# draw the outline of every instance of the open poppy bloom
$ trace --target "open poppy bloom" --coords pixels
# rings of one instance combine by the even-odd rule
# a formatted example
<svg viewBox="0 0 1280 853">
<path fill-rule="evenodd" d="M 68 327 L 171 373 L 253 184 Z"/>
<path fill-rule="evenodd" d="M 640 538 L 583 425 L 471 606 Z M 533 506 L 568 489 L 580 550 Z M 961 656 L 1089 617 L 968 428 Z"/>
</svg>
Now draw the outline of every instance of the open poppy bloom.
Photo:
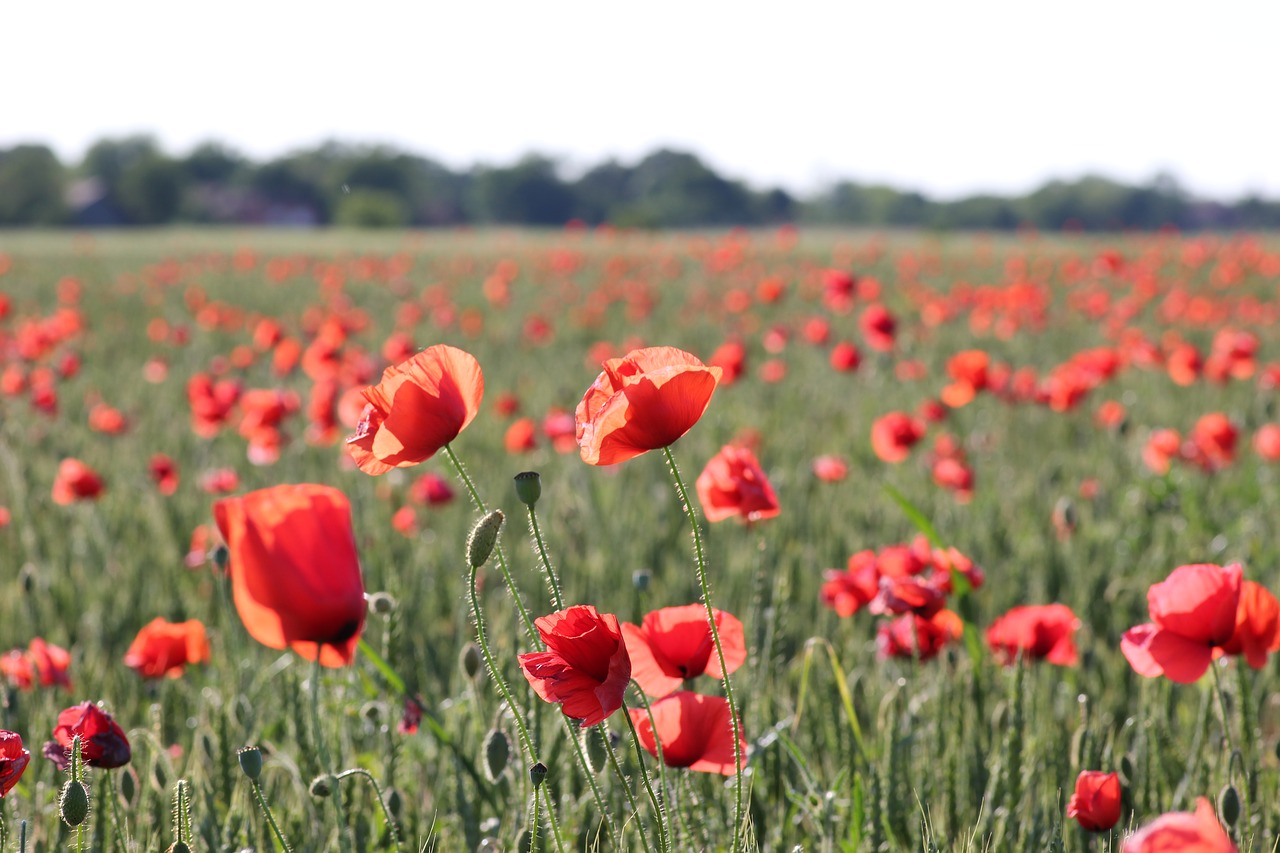
<svg viewBox="0 0 1280 853">
<path fill-rule="evenodd" d="M 1075 790 L 1068 803 L 1066 817 L 1075 818 L 1082 828 L 1091 832 L 1107 831 L 1116 825 L 1121 815 L 1121 785 L 1117 774 L 1098 771 L 1082 771 L 1077 778 Z"/>
<path fill-rule="evenodd" d="M 605 361 L 601 372 L 575 410 L 576 437 L 583 461 L 593 465 L 610 465 L 625 461 L 648 451 L 669 446 L 691 429 L 705 411 L 722 375 L 722 368 L 705 365 L 693 355 L 673 347 L 649 347 L 631 351 L 625 356 Z"/>
<path fill-rule="evenodd" d="M 910 455 L 910 449 L 924 437 L 925 426 L 921 421 L 902 412 L 890 412 L 875 421 L 872 426 L 871 437 L 872 448 L 878 457 L 885 462 L 896 463 L 903 461 Z"/>
<path fill-rule="evenodd" d="M 96 499 L 105 491 L 105 484 L 97 472 L 79 460 L 72 458 L 65 458 L 60 464 L 52 489 L 52 500 L 59 505 L 69 505 L 77 501 Z"/>
<path fill-rule="evenodd" d="M 537 694 L 546 701 L 561 705 L 564 713 L 585 728 L 600 723 L 622 706 L 624 693 L 631 677 L 631 662 L 615 614 L 600 614 L 592 605 L 575 605 L 535 620 L 535 625 L 548 650 L 518 655 L 523 673 Z"/>
<path fill-rule="evenodd" d="M 1140 829 L 1123 842 L 1121 853 L 1167 853 L 1173 851 L 1180 853 L 1238 853 L 1238 849 L 1219 823 L 1212 804 L 1207 798 L 1199 797 L 1194 813 L 1176 812 L 1163 814 Z"/>
<path fill-rule="evenodd" d="M 145 678 L 180 677 L 186 665 L 207 662 L 211 656 L 205 626 L 199 620 L 190 620 L 180 623 L 170 623 L 162 617 L 158 617 L 141 629 L 129 648 L 123 662 Z"/>
<path fill-rule="evenodd" d="M 1078 656 L 1073 636 L 1081 623 L 1070 608 L 1061 604 L 1014 607 L 991 624 L 986 633 L 988 645 L 999 659 L 1007 665 L 1012 664 L 1019 654 L 1028 659 L 1042 659 L 1056 665 L 1071 666 L 1077 664 Z"/>
<path fill-rule="evenodd" d="M 878 626 L 876 641 L 878 656 L 883 659 L 891 657 L 916 658 L 922 661 L 932 659 L 948 644 L 963 637 L 963 622 L 957 614 L 950 610 L 942 609 L 928 619 L 910 612 Z"/>
<path fill-rule="evenodd" d="M 425 461 L 450 442 L 472 421 L 479 411 L 484 389 L 483 375 L 476 359 L 465 351 L 442 344 L 427 348 L 401 363 L 386 369 L 379 384 L 365 388 L 362 393 L 367 403 L 355 432 L 347 441 L 348 452 L 361 470 L 372 475 L 382 474 L 396 467 L 408 467 Z"/>
<path fill-rule="evenodd" d="M 1280 601 L 1264 587 L 1254 581 L 1242 581 L 1235 630 L 1230 639 L 1220 647 L 1221 653 L 1231 655 L 1243 655 L 1253 669 L 1260 669 L 1266 664 L 1268 653 L 1280 650 Z"/>
<path fill-rule="evenodd" d="M 30 753 L 24 746 L 20 734 L 5 730 L 0 730 L 0 799 L 7 795 L 14 786 L 18 783 L 30 760 Z"/>
<path fill-rule="evenodd" d="M 334 668 L 352 662 L 365 619 L 364 589 L 352 530 L 350 504 L 343 493 L 329 486 L 310 484 L 285 484 L 214 502 L 214 515 L 227 545 L 234 603 L 250 636 L 272 649 L 291 648 L 305 658 Z"/>
<path fill-rule="evenodd" d="M 1121 651 L 1137 673 L 1147 677 L 1166 676 L 1178 683 L 1193 683 L 1203 675 L 1212 662 L 1215 648 L 1225 645 L 1235 633 L 1238 606 L 1241 593 L 1242 569 L 1238 563 L 1223 567 L 1209 563 L 1177 567 L 1165 581 L 1152 585 L 1147 593 L 1152 622 L 1134 627 L 1125 633 L 1121 641 Z"/>
<path fill-rule="evenodd" d="M 722 697 L 706 696 L 682 690 L 650 704 L 653 717 L 652 724 L 644 708 L 628 709 L 641 743 L 650 754 L 657 756 L 657 744 L 661 743 L 663 763 L 668 766 L 731 776 L 736 771 L 732 724 L 728 702 Z M 739 745 L 745 766 L 747 753 L 746 739 L 740 735 Z M 656 743 L 654 733 L 655 725 L 657 732 Z"/>
<path fill-rule="evenodd" d="M 708 522 L 715 522 L 738 516 L 748 523 L 777 516 L 781 511 L 774 491 L 751 449 L 744 446 L 726 445 L 708 463 L 696 481 L 695 488 Z"/>
<path fill-rule="evenodd" d="M 713 678 L 721 678 L 722 674 L 712 639 L 705 608 L 701 603 L 683 606 L 667 607 L 648 613 L 640 626 L 623 622 L 621 630 L 631 662 L 632 676 L 649 696 L 664 696 L 680 688 L 683 681 L 705 673 Z M 714 613 L 727 669 L 732 673 L 745 661 L 747 655 L 742 623 L 735 617 L 717 608 Z"/>
<path fill-rule="evenodd" d="M 131 748 L 125 733 L 112 717 L 92 702 L 88 701 L 64 710 L 59 714 L 53 733 L 56 744 L 62 746 L 61 757 L 69 765 L 73 740 L 77 734 L 81 739 L 81 755 L 88 765 L 105 769 L 116 768 L 128 763 L 131 758 Z M 56 749 L 46 748 L 46 753 L 57 762 L 58 756 Z M 60 769 L 65 766 L 59 761 Z"/>
<path fill-rule="evenodd" d="M 0 656 L 0 675 L 19 689 L 30 690 L 38 684 L 43 687 L 60 686 L 70 689 L 71 685 L 68 673 L 70 654 L 64 649 L 37 637 L 32 639 L 26 651 L 14 649 Z"/>
</svg>

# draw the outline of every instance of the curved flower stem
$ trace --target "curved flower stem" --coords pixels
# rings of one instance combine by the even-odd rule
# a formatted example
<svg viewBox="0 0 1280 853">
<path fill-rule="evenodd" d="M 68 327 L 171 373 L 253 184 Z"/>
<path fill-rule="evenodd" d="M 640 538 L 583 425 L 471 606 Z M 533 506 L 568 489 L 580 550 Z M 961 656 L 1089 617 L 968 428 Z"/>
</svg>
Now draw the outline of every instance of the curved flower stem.
<svg viewBox="0 0 1280 853">
<path fill-rule="evenodd" d="M 319 712 L 320 698 L 320 679 L 322 668 L 318 649 L 311 676 L 312 690 L 311 710 L 313 735 L 323 771 L 328 774 L 333 774 L 333 769 L 321 725 Z M 336 775 L 332 793 L 339 833 L 339 849 L 345 853 L 350 850 L 346 816 L 340 787 Z"/>
<path fill-rule="evenodd" d="M 402 850 L 401 841 L 396 823 L 386 803 L 381 787 L 375 777 L 366 769 L 357 767 L 346 770 L 336 774 L 336 778 L 340 780 L 352 776 L 361 776 L 367 780 L 373 788 L 380 807 L 383 813 L 391 840 L 398 852 Z"/>
<path fill-rule="evenodd" d="M 540 637 L 516 587 L 508 567 L 503 548 L 498 544 L 496 551 L 501 572 L 528 634 L 535 648 L 541 650 L 543 646 Z M 474 504 L 481 513 L 486 513 L 487 509 L 466 469 L 450 445 L 446 444 L 443 449 L 469 493 Z"/>
<path fill-rule="evenodd" d="M 661 799 L 655 794 L 643 757 L 647 752 L 642 745 L 635 725 L 628 710 L 624 706 L 623 710 L 632 738 L 633 745 L 641 771 L 641 776 L 657 820 L 658 825 L 660 848 L 663 852 L 671 850 L 671 843 L 666 812 Z M 661 786 L 664 800 L 666 795 L 664 766 L 660 744 L 657 737 L 657 729 L 647 700 L 641 691 L 642 702 L 649 719 L 656 746 Z"/>
<path fill-rule="evenodd" d="M 270 828 L 283 849 L 287 853 L 293 853 L 293 849 L 283 835 L 270 809 L 262 792 L 260 781 L 251 779 L 251 787 L 255 800 L 262 811 Z"/>
<path fill-rule="evenodd" d="M 564 610 L 565 606 L 558 578 L 548 556 L 544 541 L 538 524 L 535 507 L 531 504 L 527 506 L 531 533 L 536 544 L 541 563 L 546 574 L 549 587 L 556 610 Z"/>
<path fill-rule="evenodd" d="M 531 764 L 538 761 L 534 745 L 525 724 L 523 713 L 515 701 L 506 682 L 493 657 L 489 647 L 484 621 L 478 595 L 476 580 L 478 567 L 470 567 L 469 576 L 469 589 L 473 620 L 476 625 L 477 638 L 487 670 L 498 689 L 516 724 L 520 741 Z"/>
<path fill-rule="evenodd" d="M 703 545 L 697 515 L 671 449 L 668 445 L 663 451 L 673 478 L 677 493 L 690 522 L 695 554 L 697 573 L 712 639 L 721 673 L 726 699 L 729 705 L 734 751 L 735 773 L 735 801 L 732 851 L 739 850 L 743 816 L 743 761 L 740 726 L 729 673 L 712 604 Z"/>
<path fill-rule="evenodd" d="M 611 764 L 622 785 L 628 804 L 636 818 L 636 827 L 639 833 L 641 841 L 641 849 L 652 850 L 644 826 L 644 821 L 640 818 L 638 804 L 633 791 L 618 761 L 615 750 L 610 742 L 610 736 L 606 728 L 601 734 Z M 661 849 L 666 850 L 665 846 Z"/>
</svg>

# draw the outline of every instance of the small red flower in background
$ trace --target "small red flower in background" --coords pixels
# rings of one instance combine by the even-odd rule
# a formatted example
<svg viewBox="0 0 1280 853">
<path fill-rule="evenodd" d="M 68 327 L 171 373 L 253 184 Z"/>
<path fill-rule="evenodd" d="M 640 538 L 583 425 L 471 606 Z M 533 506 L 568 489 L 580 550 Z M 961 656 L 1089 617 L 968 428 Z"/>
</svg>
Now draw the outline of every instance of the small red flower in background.
<svg viewBox="0 0 1280 853">
<path fill-rule="evenodd" d="M 37 684 L 43 687 L 60 686 L 70 690 L 72 686 L 68 672 L 71 658 L 68 651 L 38 637 L 31 640 L 27 650 L 13 649 L 0 657 L 0 674 L 10 683 L 22 690 L 32 690 Z"/>
<path fill-rule="evenodd" d="M 429 472 L 414 480 L 409 489 L 409 495 L 412 500 L 420 504 L 431 506 L 439 506 L 447 504 L 455 498 L 455 492 L 446 479 L 437 474 Z"/>
<path fill-rule="evenodd" d="M 952 409 L 963 407 L 973 400 L 978 393 L 987 387 L 990 358 L 987 352 L 980 350 L 966 350 L 955 354 L 948 361 L 946 369 L 953 381 L 943 389 L 941 396 L 942 402 Z"/>
<path fill-rule="evenodd" d="M 167 496 L 174 494 L 180 482 L 177 462 L 166 454 L 158 453 L 151 457 L 148 467 L 149 474 L 161 494 Z"/>
<path fill-rule="evenodd" d="M 537 448 L 537 426 L 531 418 L 520 418 L 510 424 L 504 436 L 504 443 L 506 451 L 511 454 L 526 453 Z"/>
<path fill-rule="evenodd" d="M 522 671 L 536 693 L 547 702 L 561 705 L 563 713 L 585 727 L 598 724 L 622 707 L 624 693 L 631 677 L 631 664 L 616 615 L 600 613 L 592 605 L 576 605 L 534 620 L 548 651 L 518 655 Z"/>
<path fill-rule="evenodd" d="M 910 613 L 887 622 L 881 622 L 877 630 L 876 644 L 879 657 L 883 659 L 891 657 L 916 658 L 922 661 L 932 659 L 947 645 L 963 636 L 963 623 L 959 616 L 950 610 L 942 609 L 929 618 Z"/>
<path fill-rule="evenodd" d="M 751 449 L 744 446 L 726 445 L 709 462 L 696 480 L 695 488 L 707 520 L 714 523 L 737 515 L 748 523 L 777 516 L 780 509 L 775 493 Z"/>
<path fill-rule="evenodd" d="M 214 515 L 229 552 L 228 568 L 232 581 L 233 601 L 249 635 L 273 650 L 291 648 L 303 657 L 334 668 L 352 661 L 366 617 L 363 582 L 352 529 L 350 505 L 345 495 L 332 487 L 313 484 L 285 484 L 214 502 Z"/>
<path fill-rule="evenodd" d="M 631 351 L 625 357 L 606 360 L 601 372 L 578 405 L 575 413 L 576 437 L 583 461 L 595 465 L 610 465 L 625 461 L 648 451 L 669 446 L 691 429 L 706 410 L 722 373 L 720 368 L 707 366 L 691 354 L 672 347 L 650 347 Z"/>
<path fill-rule="evenodd" d="M 1178 457 L 1181 447 L 1181 435 L 1173 429 L 1157 429 L 1151 433 L 1142 451 L 1142 459 L 1147 468 L 1156 474 L 1161 475 L 1165 474 L 1169 471 L 1172 460 Z"/>
<path fill-rule="evenodd" d="M 1226 415 L 1219 412 L 1205 414 L 1197 421 L 1189 435 L 1190 448 L 1184 452 L 1188 459 L 1206 470 L 1217 470 L 1228 465 L 1234 460 L 1238 431 Z"/>
<path fill-rule="evenodd" d="M 1081 623 L 1068 606 L 1062 604 L 1016 606 L 992 622 L 986 633 L 987 642 L 995 655 L 1006 665 L 1012 664 L 1019 654 L 1028 659 L 1043 659 L 1050 663 L 1063 666 L 1074 666 L 1079 660 L 1073 636 Z"/>
<path fill-rule="evenodd" d="M 681 690 L 650 704 L 653 722 L 644 708 L 628 709 L 641 743 L 650 754 L 658 756 L 657 744 L 661 743 L 663 763 L 668 766 L 731 776 L 735 771 L 733 729 L 728 702 L 722 697 L 705 696 Z M 739 746 L 745 765 L 747 752 L 745 737 L 739 737 Z"/>
<path fill-rule="evenodd" d="M 910 449 L 924 437 L 925 426 L 921 421 L 902 412 L 895 411 L 882 416 L 873 423 L 871 434 L 872 447 L 877 456 L 885 462 L 896 463 L 905 460 L 910 454 Z"/>
<path fill-rule="evenodd" d="M 1067 805 L 1066 817 L 1075 818 L 1082 828 L 1091 832 L 1107 831 L 1118 823 L 1121 813 L 1121 785 L 1117 774 L 1098 771 L 1082 771 L 1077 778 L 1075 790 Z"/>
<path fill-rule="evenodd" d="M 89 410 L 88 421 L 89 427 L 94 431 L 110 435 L 116 435 L 125 432 L 128 427 L 128 422 L 120 411 L 104 403 L 97 403 Z"/>
<path fill-rule="evenodd" d="M 411 505 L 405 505 L 398 508 L 391 518 L 392 527 L 399 533 L 409 538 L 417 533 L 418 525 L 417 510 Z"/>
<path fill-rule="evenodd" d="M 62 746 L 61 758 L 69 764 L 73 738 L 78 734 L 81 739 L 81 754 L 88 765 L 105 769 L 116 768 L 128 763 L 131 757 L 131 748 L 125 733 L 112 717 L 93 703 L 88 701 L 64 710 L 59 714 L 53 733 L 56 744 Z M 46 749 L 46 753 L 57 762 L 56 746 L 54 750 Z"/>
<path fill-rule="evenodd" d="M 6 506 L 0 505 L 0 530 L 7 528 L 10 524 L 12 519 L 11 512 Z"/>
<path fill-rule="evenodd" d="M 1197 798 L 1196 810 L 1192 813 L 1176 812 L 1161 815 L 1125 840 L 1121 848 L 1121 853 L 1198 853 L 1238 853 L 1238 849 L 1219 823 L 1213 805 L 1206 797 Z"/>
<path fill-rule="evenodd" d="M 840 482 L 848 475 L 848 465 L 843 458 L 833 455 L 824 455 L 815 458 L 812 463 L 812 471 L 817 478 L 825 482 Z"/>
<path fill-rule="evenodd" d="M 18 782 L 23 774 L 30 760 L 30 753 L 24 746 L 20 734 L 5 730 L 0 730 L 0 799 L 7 795 Z"/>
<path fill-rule="evenodd" d="M 52 500 L 59 505 L 69 505 L 80 500 L 90 500 L 98 498 L 105 490 L 104 482 L 97 472 L 76 458 L 66 458 L 61 461 L 53 486 L 52 493 Z"/>
<path fill-rule="evenodd" d="M 1209 564 L 1196 564 L 1177 567 L 1165 581 L 1152 585 L 1147 593 L 1152 622 L 1132 628 L 1123 635 L 1120 649 L 1136 672 L 1147 677 L 1166 676 L 1177 683 L 1193 683 L 1201 677 L 1211 664 L 1214 649 L 1227 643 L 1234 636 L 1242 581 L 1242 568 L 1238 563 L 1225 567 Z"/>
<path fill-rule="evenodd" d="M 446 345 L 435 345 L 384 371 L 381 382 L 362 391 L 367 403 L 354 435 L 347 439 L 347 450 L 360 469 L 371 475 L 383 474 L 395 467 L 407 467 L 424 462 L 456 437 L 478 414 L 484 390 L 483 375 L 475 358 L 465 351 Z"/>
<path fill-rule="evenodd" d="M 239 488 L 239 477 L 233 468 L 219 468 L 204 472 L 199 479 L 199 483 L 201 490 L 209 494 L 226 494 Z"/>
<path fill-rule="evenodd" d="M 860 317 L 859 322 L 866 343 L 871 349 L 881 352 L 890 352 L 894 347 L 897 322 L 891 313 L 881 304 L 876 303 L 867 307 Z"/>
<path fill-rule="evenodd" d="M 1280 461 L 1280 424 L 1268 423 L 1259 427 L 1253 436 L 1252 445 L 1256 454 L 1265 461 L 1270 462 Z"/>
<path fill-rule="evenodd" d="M 207 662 L 210 658 L 210 650 L 205 627 L 199 620 L 190 620 L 180 623 L 171 623 L 161 617 L 157 617 L 141 629 L 130 646 L 124 658 L 125 665 L 133 669 L 145 678 L 180 677 L 186 665 Z"/>
<path fill-rule="evenodd" d="M 708 367 L 719 367 L 722 372 L 719 382 L 720 386 L 728 386 L 739 380 L 745 371 L 746 361 L 746 349 L 740 342 L 730 341 L 723 344 L 715 350 L 707 362 Z"/>
<path fill-rule="evenodd" d="M 623 622 L 621 630 L 631 662 L 632 676 L 649 696 L 664 696 L 680 688 L 684 680 L 694 678 L 704 673 L 714 678 L 722 677 L 704 606 L 699 604 L 664 608 L 648 613 L 640 626 Z M 747 653 L 742 623 L 735 617 L 717 608 L 714 612 L 727 668 L 731 674 L 746 660 Z"/>
<path fill-rule="evenodd" d="M 829 364 L 836 370 L 840 372 L 855 372 L 861 364 L 862 358 L 860 351 L 852 342 L 840 341 L 833 347 L 829 357 Z"/>
</svg>

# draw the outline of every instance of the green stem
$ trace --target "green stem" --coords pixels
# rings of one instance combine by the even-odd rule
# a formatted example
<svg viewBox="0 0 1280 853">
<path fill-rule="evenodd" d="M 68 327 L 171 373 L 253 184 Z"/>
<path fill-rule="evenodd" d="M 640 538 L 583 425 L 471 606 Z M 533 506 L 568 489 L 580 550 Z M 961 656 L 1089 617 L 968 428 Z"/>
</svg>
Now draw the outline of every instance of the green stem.
<svg viewBox="0 0 1280 853">
<path fill-rule="evenodd" d="M 519 738 L 531 765 L 537 761 L 536 752 L 524 721 L 523 713 L 516 703 L 502 674 L 490 650 L 476 583 L 478 567 L 472 566 L 469 572 L 469 591 L 473 619 L 476 626 L 477 638 L 489 675 L 494 682 L 511 713 L 517 727 Z"/>
<path fill-rule="evenodd" d="M 497 557 L 502 575 L 513 600 L 519 612 L 527 633 L 535 647 L 541 651 L 543 645 L 533 621 L 524 605 L 508 567 L 503 548 L 499 544 L 496 549 Z M 443 449 L 469 493 L 474 504 L 481 513 L 486 513 L 487 509 L 466 469 L 450 445 L 446 444 Z"/>
<path fill-rule="evenodd" d="M 313 734 L 323 773 L 333 775 L 333 769 L 321 725 L 319 709 L 320 701 L 320 679 L 322 668 L 318 649 L 313 667 L 311 679 L 312 683 L 312 692 L 311 711 Z M 344 853 L 350 853 L 350 842 L 347 823 L 340 785 L 334 775 L 335 782 L 332 796 L 339 833 L 339 848 Z"/>
<path fill-rule="evenodd" d="M 666 814 L 661 801 L 653 789 L 643 757 L 647 752 L 642 745 L 636 727 L 627 708 L 623 708 L 624 713 L 632 738 L 633 745 L 641 771 L 641 776 L 657 820 L 659 835 L 660 849 L 665 852 L 671 849 Z M 660 775 L 660 781 L 664 796 L 666 794 L 664 774 L 662 770 L 663 761 L 655 723 L 647 701 L 642 698 L 654 737 Z"/>
<path fill-rule="evenodd" d="M 383 813 L 390 837 L 397 851 L 402 851 L 399 833 L 396 822 L 387 805 L 380 785 L 374 776 L 366 769 L 357 767 L 338 773 L 335 777 L 340 780 L 352 776 L 360 776 L 366 779 L 373 788 L 380 807 Z"/>
<path fill-rule="evenodd" d="M 644 826 L 644 821 L 640 818 L 638 804 L 633 791 L 618 761 L 615 750 L 610 742 L 610 736 L 607 729 L 601 732 L 605 747 L 608 754 L 611 766 L 618 777 L 625 794 L 628 804 L 636 818 L 636 827 L 639 833 L 643 850 L 651 850 L 647 835 Z M 661 849 L 665 851 L 665 846 Z"/>
<path fill-rule="evenodd" d="M 292 848 L 283 835 L 270 809 L 262 792 L 260 783 L 256 780 L 251 780 L 251 786 L 254 797 L 276 838 L 286 853 L 293 853 Z"/>
<path fill-rule="evenodd" d="M 743 761 L 740 726 L 729 673 L 712 604 L 704 551 L 697 515 L 671 449 L 668 445 L 663 449 L 679 498 L 690 521 L 695 553 L 697 573 L 710 631 L 722 676 L 722 682 L 729 708 L 734 750 L 735 774 L 735 802 L 732 850 L 737 851 L 740 847 L 743 816 Z"/>
<path fill-rule="evenodd" d="M 556 610 L 564 610 L 565 606 L 561 591 L 559 580 L 549 559 L 545 545 L 538 523 L 536 512 L 533 505 L 527 505 L 531 533 L 535 541 L 541 562 L 547 577 L 550 590 Z"/>
<path fill-rule="evenodd" d="M 1218 662 L 1214 661 L 1210 666 L 1213 676 L 1215 691 L 1217 695 L 1219 708 L 1224 733 L 1230 753 L 1236 751 L 1234 740 L 1231 729 Z"/>
</svg>

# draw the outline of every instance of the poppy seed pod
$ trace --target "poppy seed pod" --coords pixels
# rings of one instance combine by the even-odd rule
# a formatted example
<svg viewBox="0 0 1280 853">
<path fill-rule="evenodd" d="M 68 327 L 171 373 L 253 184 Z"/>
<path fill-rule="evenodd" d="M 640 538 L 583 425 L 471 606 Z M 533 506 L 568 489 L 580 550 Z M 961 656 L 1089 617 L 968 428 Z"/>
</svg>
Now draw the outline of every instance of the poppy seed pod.
<svg viewBox="0 0 1280 853">
<path fill-rule="evenodd" d="M 484 764 L 487 778 L 492 782 L 496 782 L 506 768 L 511 755 L 511 741 L 505 733 L 498 729 L 493 729 L 488 734 L 483 742 Z"/>
<path fill-rule="evenodd" d="M 329 797 L 333 792 L 336 780 L 332 775 L 326 774 L 315 777 L 309 785 L 309 791 L 314 797 L 323 799 Z"/>
<path fill-rule="evenodd" d="M 505 520 L 505 515 L 499 510 L 492 510 L 475 524 L 467 540 L 467 549 L 468 561 L 472 568 L 479 568 L 485 564 L 490 557 L 497 542 L 500 530 Z"/>
<path fill-rule="evenodd" d="M 263 764 L 260 747 L 255 746 L 248 746 L 238 751 L 237 755 L 238 761 L 243 773 L 251 780 L 257 781 L 260 776 Z"/>
<path fill-rule="evenodd" d="M 515 486 L 518 498 L 528 507 L 533 508 L 541 496 L 540 473 L 531 471 L 518 473 L 514 478 Z"/>
<path fill-rule="evenodd" d="M 545 764 L 538 762 L 533 765 L 529 770 L 530 778 L 535 790 L 542 784 L 546 777 L 548 772 L 548 768 Z"/>
</svg>

